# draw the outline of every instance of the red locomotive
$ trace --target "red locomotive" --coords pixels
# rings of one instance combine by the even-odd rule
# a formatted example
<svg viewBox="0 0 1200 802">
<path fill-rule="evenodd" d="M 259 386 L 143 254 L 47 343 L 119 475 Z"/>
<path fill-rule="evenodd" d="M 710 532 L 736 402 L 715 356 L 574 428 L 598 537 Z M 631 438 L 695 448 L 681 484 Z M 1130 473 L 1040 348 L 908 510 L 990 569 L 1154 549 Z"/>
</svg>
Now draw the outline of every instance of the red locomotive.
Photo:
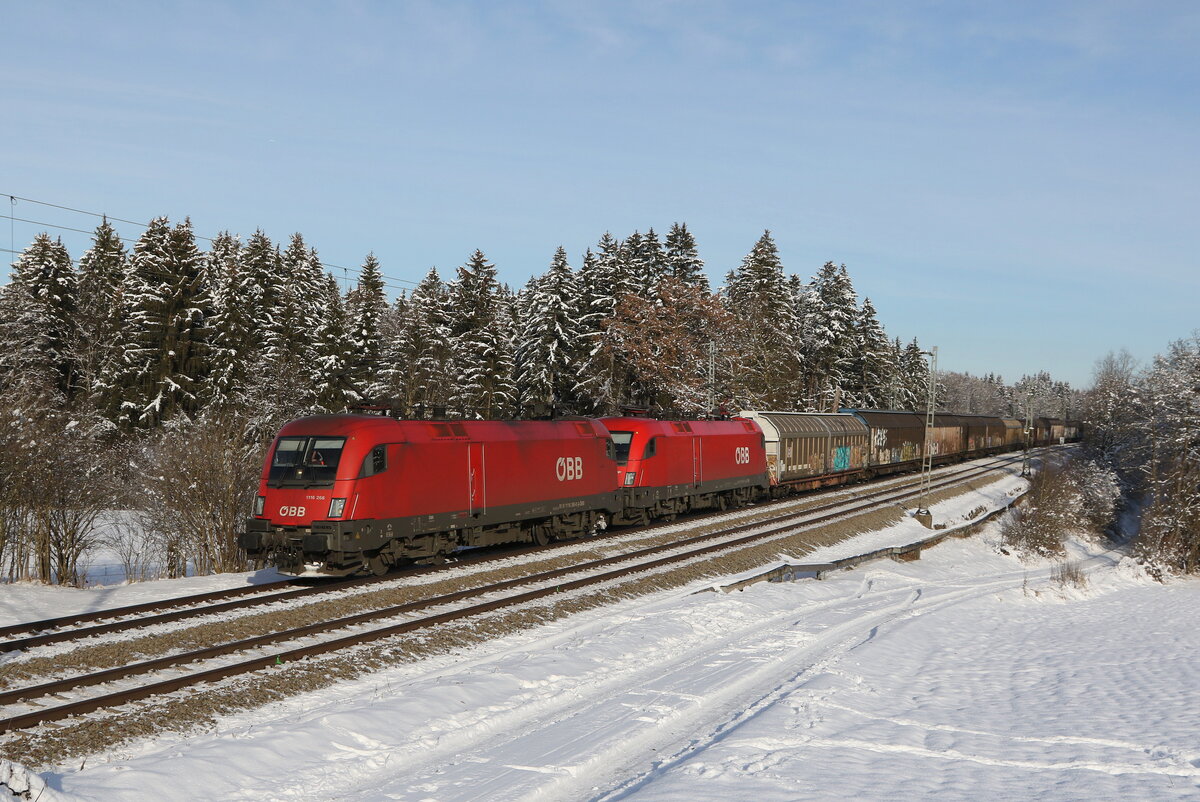
<svg viewBox="0 0 1200 802">
<path fill-rule="evenodd" d="M 255 510 L 238 542 L 252 558 L 267 561 L 286 573 L 337 576 L 365 569 L 377 573 L 416 560 L 439 560 L 460 548 L 515 542 L 539 542 L 591 535 L 614 523 L 643 522 L 693 509 L 718 508 L 747 502 L 769 489 L 762 433 L 755 423 L 746 420 L 669 422 L 645 418 L 577 419 L 543 421 L 399 420 L 366 414 L 305 417 L 285 425 L 274 441 L 262 475 Z"/>
<path fill-rule="evenodd" d="M 601 418 L 614 441 L 618 461 L 617 482 L 623 493 L 623 521 L 645 523 L 651 518 L 671 519 L 681 513 L 696 509 L 723 509 L 748 503 L 769 489 L 763 432 L 756 423 L 746 419 L 681 421 L 663 421 L 640 417 Z"/>
<path fill-rule="evenodd" d="M 288 573 L 347 574 L 365 567 L 377 573 L 416 559 L 440 559 L 458 548 L 524 540 L 547 542 L 553 537 L 579 536 L 605 527 L 609 516 L 620 510 L 613 482 L 613 446 L 604 428 L 588 420 L 532 421 L 408 421 L 362 414 L 308 417 L 286 424 L 275 439 L 261 478 L 254 518 L 249 520 L 241 544 L 253 558 L 265 559 Z"/>
</svg>

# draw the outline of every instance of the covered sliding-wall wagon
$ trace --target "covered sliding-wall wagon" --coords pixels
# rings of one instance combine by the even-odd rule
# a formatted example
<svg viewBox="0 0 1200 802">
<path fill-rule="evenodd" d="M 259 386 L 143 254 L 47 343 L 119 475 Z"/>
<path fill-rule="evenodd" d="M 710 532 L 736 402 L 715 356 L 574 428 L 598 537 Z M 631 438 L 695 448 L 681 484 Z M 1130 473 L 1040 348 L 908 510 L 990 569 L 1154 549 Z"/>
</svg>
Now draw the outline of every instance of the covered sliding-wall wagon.
<svg viewBox="0 0 1200 802">
<path fill-rule="evenodd" d="M 1016 419 L 1002 419 L 1001 420 L 1005 427 L 1004 440 L 1004 445 L 1009 448 L 1021 446 L 1024 442 L 1024 432 L 1025 426 L 1023 421 Z"/>
<path fill-rule="evenodd" d="M 925 434 L 925 416 L 912 412 L 865 410 L 848 410 L 869 428 L 869 464 L 873 466 L 883 466 L 918 460 L 921 458 Z"/>
<path fill-rule="evenodd" d="M 744 411 L 742 415 L 757 422 L 765 434 L 768 466 L 774 481 L 784 484 L 795 483 L 804 484 L 805 480 L 859 470 L 866 467 L 869 430 L 863 422 L 852 415 L 757 411 Z"/>
<path fill-rule="evenodd" d="M 1039 445 L 1057 444 L 1074 441 L 1078 438 L 1078 424 L 1061 419 L 1041 417 L 1034 419 L 1035 435 L 1034 442 Z"/>
</svg>

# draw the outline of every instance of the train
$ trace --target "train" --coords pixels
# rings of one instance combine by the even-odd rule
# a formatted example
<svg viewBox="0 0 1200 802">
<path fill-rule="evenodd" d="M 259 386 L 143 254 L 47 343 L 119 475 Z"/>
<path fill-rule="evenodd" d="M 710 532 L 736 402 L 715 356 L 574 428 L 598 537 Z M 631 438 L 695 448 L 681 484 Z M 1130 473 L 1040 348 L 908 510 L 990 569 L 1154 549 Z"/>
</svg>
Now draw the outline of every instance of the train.
<svg viewBox="0 0 1200 802">
<path fill-rule="evenodd" d="M 415 562 L 443 562 L 462 549 L 514 543 L 539 543 L 594 536 L 612 525 L 642 525 L 694 511 L 731 509 L 788 493 L 915 469 L 921 464 L 925 442 L 925 415 L 908 412 L 845 409 L 838 413 L 804 413 L 749 410 L 725 419 L 661 420 L 642 415 L 540 420 L 406 420 L 371 414 L 318 415 L 291 421 L 281 429 L 268 450 L 251 516 L 237 540 L 250 559 L 289 575 L 337 577 L 360 573 L 382 574 Z M 1019 448 L 1027 439 L 1024 422 L 990 416 L 937 414 L 930 435 L 930 454 L 936 464 Z M 1080 429 L 1074 422 L 1039 417 L 1029 432 L 1031 443 L 1039 445 L 1076 440 Z"/>
</svg>

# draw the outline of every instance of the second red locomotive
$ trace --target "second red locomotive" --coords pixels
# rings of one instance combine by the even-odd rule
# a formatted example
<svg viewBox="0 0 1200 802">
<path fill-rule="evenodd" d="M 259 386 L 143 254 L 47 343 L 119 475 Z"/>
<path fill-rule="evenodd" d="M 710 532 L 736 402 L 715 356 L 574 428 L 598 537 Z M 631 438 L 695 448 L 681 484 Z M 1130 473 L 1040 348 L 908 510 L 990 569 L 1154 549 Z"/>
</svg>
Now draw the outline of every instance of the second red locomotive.
<svg viewBox="0 0 1200 802">
<path fill-rule="evenodd" d="M 618 486 L 623 494 L 623 519 L 633 523 L 644 523 L 653 518 L 671 519 L 681 513 L 697 509 L 723 509 L 748 503 L 769 489 L 765 444 L 762 430 L 755 422 L 745 419 L 723 420 L 663 421 L 640 417 L 601 418 L 616 446 Z"/>
</svg>

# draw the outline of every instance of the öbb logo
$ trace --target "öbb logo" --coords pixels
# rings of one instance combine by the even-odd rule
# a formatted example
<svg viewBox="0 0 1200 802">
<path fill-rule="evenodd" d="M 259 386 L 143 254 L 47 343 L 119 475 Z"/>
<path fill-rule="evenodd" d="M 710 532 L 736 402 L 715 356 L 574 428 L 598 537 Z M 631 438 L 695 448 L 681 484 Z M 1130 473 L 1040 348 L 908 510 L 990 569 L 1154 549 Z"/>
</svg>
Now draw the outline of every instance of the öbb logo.
<svg viewBox="0 0 1200 802">
<path fill-rule="evenodd" d="M 740 447 L 735 449 L 735 464 L 745 465 L 750 463 L 750 451 L 749 447 Z"/>
<path fill-rule="evenodd" d="M 583 471 L 582 457 L 559 457 L 556 462 L 556 477 L 561 482 L 582 479 Z"/>
<path fill-rule="evenodd" d="M 285 506 L 280 506 L 279 513 L 280 517 L 297 518 L 305 517 L 306 508 L 302 506 Z"/>
</svg>

